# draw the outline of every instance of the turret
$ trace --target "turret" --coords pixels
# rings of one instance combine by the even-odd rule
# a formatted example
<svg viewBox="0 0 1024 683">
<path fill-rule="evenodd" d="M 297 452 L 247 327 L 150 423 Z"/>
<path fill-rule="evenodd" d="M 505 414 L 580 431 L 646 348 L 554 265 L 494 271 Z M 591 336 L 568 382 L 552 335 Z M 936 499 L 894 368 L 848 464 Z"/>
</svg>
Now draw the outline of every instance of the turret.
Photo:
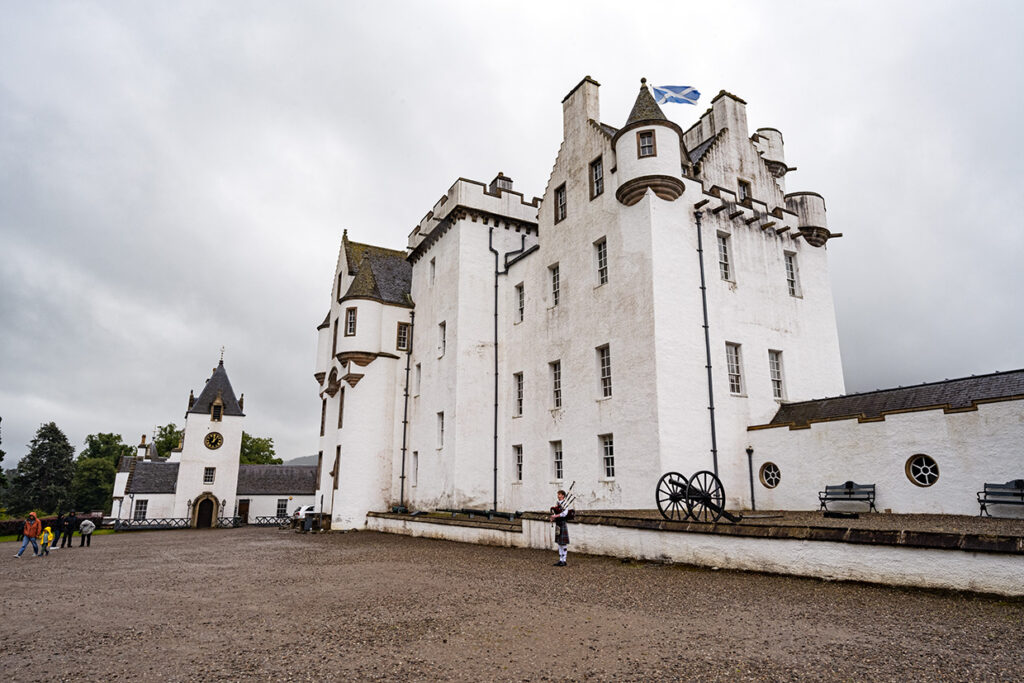
<svg viewBox="0 0 1024 683">
<path fill-rule="evenodd" d="M 785 192 L 784 176 L 790 169 L 785 162 L 783 137 L 780 131 L 774 128 L 758 128 L 752 139 L 753 143 L 760 153 L 769 171 L 776 180 L 783 192 Z"/>
<path fill-rule="evenodd" d="M 824 198 L 819 194 L 812 192 L 799 192 L 786 195 L 786 208 L 798 215 L 798 228 L 809 245 L 817 247 L 823 246 L 830 237 L 839 236 L 830 232 L 827 228 L 826 208 Z"/>
<path fill-rule="evenodd" d="M 650 188 L 661 199 L 673 201 L 682 194 L 684 187 L 681 177 L 682 162 L 681 145 L 682 132 L 680 127 L 666 118 L 650 92 L 645 79 L 641 79 L 640 91 L 626 124 L 611 139 L 616 152 L 616 160 L 619 183 L 616 198 L 627 207 L 637 203 Z"/>
</svg>

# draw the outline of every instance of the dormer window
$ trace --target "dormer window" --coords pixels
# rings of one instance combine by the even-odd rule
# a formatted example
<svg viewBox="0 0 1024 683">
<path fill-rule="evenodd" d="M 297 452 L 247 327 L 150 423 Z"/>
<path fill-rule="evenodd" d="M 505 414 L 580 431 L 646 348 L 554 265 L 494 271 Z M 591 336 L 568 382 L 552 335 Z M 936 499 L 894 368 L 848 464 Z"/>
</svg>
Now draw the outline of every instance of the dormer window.
<svg viewBox="0 0 1024 683">
<path fill-rule="evenodd" d="M 638 158 L 653 157 L 657 155 L 656 148 L 655 135 L 653 130 L 647 130 L 637 132 Z"/>
<path fill-rule="evenodd" d="M 213 404 L 211 412 L 211 421 L 222 421 L 223 406 L 219 404 Z"/>
</svg>

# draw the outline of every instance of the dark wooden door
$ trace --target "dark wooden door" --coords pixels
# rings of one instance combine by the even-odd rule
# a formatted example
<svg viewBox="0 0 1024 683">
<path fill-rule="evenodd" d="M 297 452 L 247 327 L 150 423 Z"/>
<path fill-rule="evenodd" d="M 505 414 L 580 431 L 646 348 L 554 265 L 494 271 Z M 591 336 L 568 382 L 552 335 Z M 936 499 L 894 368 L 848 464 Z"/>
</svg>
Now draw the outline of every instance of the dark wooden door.
<svg viewBox="0 0 1024 683">
<path fill-rule="evenodd" d="M 238 509 L 238 516 L 240 519 L 242 524 L 247 524 L 249 520 L 249 514 L 250 500 L 246 499 L 241 499 L 243 500 L 239 500 Z"/>
<path fill-rule="evenodd" d="M 211 528 L 213 521 L 213 511 L 214 505 L 213 501 L 209 499 L 205 499 L 199 503 L 196 528 Z"/>
</svg>

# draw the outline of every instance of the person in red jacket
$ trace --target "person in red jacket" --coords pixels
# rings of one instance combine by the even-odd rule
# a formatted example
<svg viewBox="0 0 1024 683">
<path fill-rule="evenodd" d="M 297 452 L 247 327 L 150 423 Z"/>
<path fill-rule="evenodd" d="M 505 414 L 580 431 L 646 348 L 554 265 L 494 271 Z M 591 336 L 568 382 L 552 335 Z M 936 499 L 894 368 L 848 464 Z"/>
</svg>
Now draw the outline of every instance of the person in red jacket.
<svg viewBox="0 0 1024 683">
<path fill-rule="evenodd" d="M 42 530 L 42 526 L 40 521 L 36 516 L 34 512 L 30 512 L 24 524 L 23 532 L 24 538 L 21 547 L 15 556 L 19 559 L 30 541 L 34 550 L 34 556 L 40 555 L 37 539 L 40 535 Z"/>
</svg>

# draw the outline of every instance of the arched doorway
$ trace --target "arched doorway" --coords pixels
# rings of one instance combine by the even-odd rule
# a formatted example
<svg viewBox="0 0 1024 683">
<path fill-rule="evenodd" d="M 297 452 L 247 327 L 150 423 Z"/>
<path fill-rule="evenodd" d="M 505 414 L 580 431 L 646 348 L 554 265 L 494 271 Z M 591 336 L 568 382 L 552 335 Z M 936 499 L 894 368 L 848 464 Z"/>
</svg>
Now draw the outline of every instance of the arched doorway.
<svg viewBox="0 0 1024 683">
<path fill-rule="evenodd" d="M 214 502 L 208 498 L 200 502 L 197 509 L 196 528 L 209 528 L 213 525 Z"/>
</svg>

